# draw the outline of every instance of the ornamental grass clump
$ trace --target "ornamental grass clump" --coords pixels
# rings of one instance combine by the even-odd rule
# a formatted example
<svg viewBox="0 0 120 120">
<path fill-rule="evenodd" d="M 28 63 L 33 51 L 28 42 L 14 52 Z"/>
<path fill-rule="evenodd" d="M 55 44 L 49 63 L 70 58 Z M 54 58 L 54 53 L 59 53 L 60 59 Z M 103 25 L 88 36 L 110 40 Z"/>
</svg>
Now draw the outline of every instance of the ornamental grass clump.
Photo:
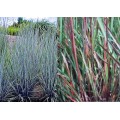
<svg viewBox="0 0 120 120">
<path fill-rule="evenodd" d="M 47 30 L 47 32 L 43 32 L 43 34 L 39 35 L 39 29 L 34 29 L 34 25 L 30 23 L 30 25 L 26 27 L 20 31 L 11 49 L 6 50 L 6 53 L 3 58 L 2 71 L 1 70 L 3 82 L 4 81 L 8 81 L 10 88 L 8 92 L 9 96 L 6 101 L 55 101 L 56 94 L 55 93 L 55 87 L 56 81 L 55 83 L 57 71 L 57 46 L 56 35 L 56 31 Z"/>
<path fill-rule="evenodd" d="M 59 95 L 59 101 L 114 101 L 120 101 L 120 38 L 119 40 L 120 34 L 119 30 L 120 22 L 120 18 L 88 18 L 72 17 L 70 18 L 58 18 L 58 26 L 60 35 L 59 46 L 59 54 L 58 59 L 59 63 L 58 68 L 59 73 L 58 71 L 59 82 L 57 91 Z"/>
</svg>

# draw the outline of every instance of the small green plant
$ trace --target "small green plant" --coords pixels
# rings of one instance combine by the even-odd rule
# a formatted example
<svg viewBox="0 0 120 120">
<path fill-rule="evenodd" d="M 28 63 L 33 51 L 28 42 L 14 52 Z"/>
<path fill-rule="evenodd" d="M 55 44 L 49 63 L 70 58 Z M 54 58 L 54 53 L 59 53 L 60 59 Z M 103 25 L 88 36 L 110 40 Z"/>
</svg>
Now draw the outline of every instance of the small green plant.
<svg viewBox="0 0 120 120">
<path fill-rule="evenodd" d="M 8 35 L 18 35 L 18 33 L 20 30 L 20 28 L 12 27 L 8 27 L 7 31 Z"/>
</svg>

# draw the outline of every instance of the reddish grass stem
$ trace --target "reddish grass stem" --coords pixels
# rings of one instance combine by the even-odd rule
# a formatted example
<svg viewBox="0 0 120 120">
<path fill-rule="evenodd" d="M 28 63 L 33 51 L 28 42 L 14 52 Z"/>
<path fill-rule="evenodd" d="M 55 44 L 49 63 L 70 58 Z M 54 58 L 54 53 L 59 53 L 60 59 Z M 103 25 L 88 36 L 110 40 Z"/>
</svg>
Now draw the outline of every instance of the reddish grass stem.
<svg viewBox="0 0 120 120">
<path fill-rule="evenodd" d="M 82 100 L 84 101 L 88 101 L 86 93 L 84 92 L 84 88 L 83 90 L 81 79 L 82 80 L 81 72 L 80 71 L 77 57 L 77 53 L 75 39 L 73 38 L 75 38 L 74 34 L 73 21 L 72 17 L 70 17 L 70 25 L 69 23 L 70 30 L 69 28 L 70 32 L 70 37 L 72 44 L 72 50 L 75 62 L 76 66 L 77 75 L 78 79 L 80 92 L 81 94 L 80 95 Z"/>
<path fill-rule="evenodd" d="M 80 84 L 81 82 L 81 74 L 79 68 L 77 57 L 76 46 L 75 40 L 74 37 L 73 24 L 73 20 L 71 16 L 70 18 L 70 29 L 71 27 L 70 32 L 70 37 L 72 44 L 72 50 L 75 61 L 77 74 L 78 74 L 78 80 Z"/>
<path fill-rule="evenodd" d="M 107 18 L 104 18 L 104 21 L 106 25 L 104 25 L 106 32 L 106 36 L 104 42 L 104 47 L 107 51 L 108 49 L 108 43 L 107 38 L 108 40 L 107 30 L 107 26 L 108 26 L 107 22 Z M 107 59 L 107 53 L 104 49 L 104 62 L 105 60 L 104 65 L 104 70 L 106 74 L 107 67 L 107 63 L 106 65 Z"/>
</svg>

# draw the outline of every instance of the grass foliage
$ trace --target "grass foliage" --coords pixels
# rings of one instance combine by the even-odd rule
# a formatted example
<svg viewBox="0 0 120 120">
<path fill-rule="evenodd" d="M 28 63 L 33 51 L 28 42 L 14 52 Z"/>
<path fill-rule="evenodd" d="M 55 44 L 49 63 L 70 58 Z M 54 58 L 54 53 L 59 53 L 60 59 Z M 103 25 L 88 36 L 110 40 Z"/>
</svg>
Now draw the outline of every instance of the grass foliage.
<svg viewBox="0 0 120 120">
<path fill-rule="evenodd" d="M 6 83 L 5 84 L 6 91 L 8 87 L 8 92 L 7 90 L 5 94 L 1 92 L 1 101 L 55 101 L 55 91 L 54 93 L 55 87 L 55 82 L 57 70 L 57 47 L 56 34 L 55 30 L 54 32 L 49 29 L 48 31 L 41 35 L 39 33 L 39 29 L 34 29 L 34 27 L 32 24 L 23 29 L 18 35 L 15 42 L 13 44 L 12 48 L 10 47 L 7 48 L 3 57 L 0 68 L 0 72 L 1 88 L 5 93 L 4 86 L 2 82 L 8 82 Z M 54 29 L 56 29 L 55 26 Z"/>
<path fill-rule="evenodd" d="M 59 64 L 58 68 L 59 72 L 58 74 L 59 78 L 58 91 L 59 96 L 59 101 L 120 101 L 120 37 L 120 32 L 119 30 L 120 22 L 119 18 L 88 18 L 84 17 L 84 18 L 77 17 L 75 18 L 59 18 L 58 20 L 58 24 L 60 36 L 59 47 L 59 54 L 58 58 Z"/>
<path fill-rule="evenodd" d="M 54 25 L 49 23 L 45 21 L 35 23 L 31 22 L 19 31 L 16 37 L 16 41 L 12 43 L 12 47 L 6 40 L 6 29 L 0 28 L 0 101 L 64 101 L 75 102 L 82 101 L 80 102 L 89 101 L 120 101 L 120 28 L 119 30 L 120 22 L 120 18 L 101 18 L 73 17 L 67 18 L 60 17 L 57 22 L 58 23 L 57 30 Z"/>
</svg>

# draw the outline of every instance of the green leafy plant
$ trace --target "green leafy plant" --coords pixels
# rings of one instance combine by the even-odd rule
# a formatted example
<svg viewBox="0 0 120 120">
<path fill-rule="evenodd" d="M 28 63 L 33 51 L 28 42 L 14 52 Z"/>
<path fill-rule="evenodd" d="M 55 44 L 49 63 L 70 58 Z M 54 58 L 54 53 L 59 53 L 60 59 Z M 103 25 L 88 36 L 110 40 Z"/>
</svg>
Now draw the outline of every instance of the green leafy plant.
<svg viewBox="0 0 120 120">
<path fill-rule="evenodd" d="M 20 28 L 12 27 L 8 27 L 7 31 L 8 35 L 18 35 L 18 33 L 20 30 Z"/>
</svg>

